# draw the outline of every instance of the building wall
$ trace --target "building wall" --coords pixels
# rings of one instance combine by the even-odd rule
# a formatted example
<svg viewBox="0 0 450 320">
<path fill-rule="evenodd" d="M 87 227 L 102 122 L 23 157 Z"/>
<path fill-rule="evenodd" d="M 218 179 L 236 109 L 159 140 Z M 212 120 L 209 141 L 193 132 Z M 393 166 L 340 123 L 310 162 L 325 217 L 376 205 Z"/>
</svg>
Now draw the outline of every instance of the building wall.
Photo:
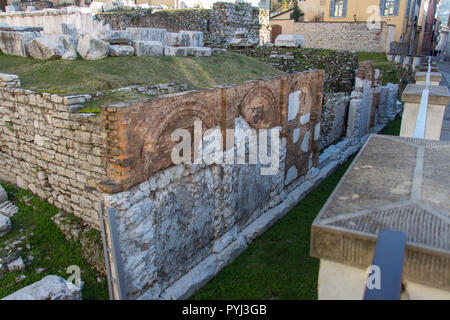
<svg viewBox="0 0 450 320">
<path fill-rule="evenodd" d="M 356 17 L 356 21 L 367 22 L 371 16 L 378 15 L 379 12 L 380 0 L 347 0 L 347 9 L 346 16 L 341 18 L 335 17 L 330 17 L 330 0 L 327 0 L 325 7 L 325 17 L 324 21 L 333 22 L 354 22 L 355 20 L 354 14 Z M 396 26 L 394 41 L 399 42 L 401 37 L 404 32 L 405 23 L 405 19 L 407 4 L 407 0 L 400 0 L 399 12 L 397 16 L 380 16 L 380 21 L 384 22 L 387 24 L 392 24 Z M 370 11 L 368 10 L 369 6 L 374 6 L 374 10 Z"/>
<path fill-rule="evenodd" d="M 80 218 L 94 226 L 98 226 L 98 204 L 101 194 L 97 189 L 97 184 L 106 179 L 106 169 L 102 159 L 102 136 L 103 128 L 99 117 L 70 113 L 70 104 L 84 102 L 84 96 L 69 98 L 47 93 L 37 93 L 19 88 L 12 88 L 0 86 L 0 179 L 14 184 L 20 187 L 31 191 L 55 206 Z"/>
<path fill-rule="evenodd" d="M 301 0 L 297 2 L 299 7 L 305 14 L 304 19 L 305 22 L 312 21 L 317 17 L 321 17 L 320 18 L 324 17 L 325 0 Z"/>
<path fill-rule="evenodd" d="M 333 23 L 329 22 L 317 23 L 310 22 L 306 23 L 297 23 L 292 20 L 270 20 L 270 25 L 281 25 L 283 34 L 299 34 L 304 36 L 306 41 L 305 48 L 323 48 L 337 50 L 350 50 L 376 52 L 385 52 L 388 47 L 389 35 L 389 28 L 385 23 L 381 23 L 380 29 L 368 29 L 366 23 L 337 22 Z"/>
</svg>

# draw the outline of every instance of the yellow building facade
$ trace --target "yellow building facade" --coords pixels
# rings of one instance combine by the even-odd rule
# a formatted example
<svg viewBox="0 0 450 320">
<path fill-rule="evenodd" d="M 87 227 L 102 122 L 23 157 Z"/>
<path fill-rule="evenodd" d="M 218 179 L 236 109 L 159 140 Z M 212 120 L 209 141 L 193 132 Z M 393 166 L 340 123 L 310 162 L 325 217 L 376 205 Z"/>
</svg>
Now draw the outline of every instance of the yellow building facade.
<svg viewBox="0 0 450 320">
<path fill-rule="evenodd" d="M 327 0 L 325 4 L 324 13 L 324 22 L 357 22 L 378 21 L 385 22 L 389 25 L 395 25 L 394 41 L 401 42 L 407 33 L 408 19 L 411 8 L 414 2 L 413 0 Z"/>
</svg>

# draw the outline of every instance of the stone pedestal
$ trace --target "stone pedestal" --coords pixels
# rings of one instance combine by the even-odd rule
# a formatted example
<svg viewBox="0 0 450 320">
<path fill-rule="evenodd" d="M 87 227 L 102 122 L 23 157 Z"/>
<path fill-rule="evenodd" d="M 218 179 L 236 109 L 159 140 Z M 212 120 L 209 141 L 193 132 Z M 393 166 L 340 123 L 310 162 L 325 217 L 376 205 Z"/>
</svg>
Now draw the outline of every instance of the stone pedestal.
<svg viewBox="0 0 450 320">
<path fill-rule="evenodd" d="M 362 299 L 366 288 L 367 275 L 366 271 L 372 264 L 374 252 L 379 231 L 383 229 L 405 232 L 406 238 L 402 275 L 403 288 L 402 299 L 450 299 L 450 200 L 447 193 L 450 188 L 450 142 L 416 139 L 372 134 L 313 223 L 311 233 L 311 256 L 321 259 L 318 282 L 318 299 Z M 383 269 L 379 274 L 383 278 Z"/>
<path fill-rule="evenodd" d="M 429 86 L 429 93 L 426 124 L 425 131 L 425 139 L 439 140 L 440 138 L 441 131 L 445 108 L 446 105 L 450 103 L 450 95 L 447 87 L 439 86 Z M 402 101 L 405 102 L 402 120 L 400 136 L 405 137 L 412 137 L 416 123 L 423 90 L 425 89 L 425 85 L 414 84 L 410 84 L 405 89 L 402 96 Z"/>
<path fill-rule="evenodd" d="M 430 72 L 430 85 L 433 86 L 439 86 L 440 82 L 442 81 L 442 77 L 441 73 L 437 72 Z M 415 77 L 416 84 L 425 85 L 426 83 L 427 72 L 418 72 L 420 71 L 416 72 Z"/>
</svg>

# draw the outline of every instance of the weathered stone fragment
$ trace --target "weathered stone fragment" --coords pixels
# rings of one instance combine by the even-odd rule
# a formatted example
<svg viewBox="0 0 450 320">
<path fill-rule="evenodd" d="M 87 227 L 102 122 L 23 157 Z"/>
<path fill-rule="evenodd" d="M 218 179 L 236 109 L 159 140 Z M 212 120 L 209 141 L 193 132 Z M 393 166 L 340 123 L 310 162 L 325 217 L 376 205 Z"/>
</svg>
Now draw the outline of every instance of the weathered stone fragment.
<svg viewBox="0 0 450 320">
<path fill-rule="evenodd" d="M 36 32 L 22 32 L 4 31 L 0 31 L 0 49 L 4 54 L 21 56 L 24 57 L 29 57 L 28 48 L 28 43 L 32 40 L 41 35 Z"/>
<path fill-rule="evenodd" d="M 303 36 L 302 35 L 290 34 L 280 34 L 275 40 L 275 46 L 286 47 L 300 47 L 304 45 L 305 44 L 305 40 Z"/>
<path fill-rule="evenodd" d="M 190 56 L 211 56 L 211 48 L 207 47 L 187 47 L 187 55 Z"/>
<path fill-rule="evenodd" d="M 109 55 L 112 56 L 130 56 L 134 55 L 135 50 L 134 49 L 132 46 L 126 45 L 110 45 L 109 50 Z"/>
<path fill-rule="evenodd" d="M 133 41 L 132 44 L 134 48 L 135 55 L 140 56 L 163 56 L 164 50 L 162 43 L 158 41 Z"/>
<path fill-rule="evenodd" d="M 171 47 L 167 46 L 165 47 L 164 48 L 164 55 L 169 56 L 186 56 L 187 54 L 187 48 L 185 47 Z"/>
<path fill-rule="evenodd" d="M 127 44 L 131 42 L 131 35 L 127 31 L 121 30 L 103 30 L 98 34 L 98 38 L 111 44 Z"/>
<path fill-rule="evenodd" d="M 88 60 L 92 60 L 101 59 L 107 57 L 109 50 L 109 43 L 101 40 L 89 34 L 85 33 L 86 34 L 81 34 L 78 38 L 77 50 L 81 57 Z"/>
<path fill-rule="evenodd" d="M 81 289 L 73 284 L 58 276 L 50 275 L 42 279 L 2 299 L 3 300 L 82 300 Z"/>
<path fill-rule="evenodd" d="M 62 58 L 65 59 L 76 59 L 77 55 L 73 40 L 69 35 L 46 35 L 34 39 L 29 42 L 28 48 L 30 56 L 36 59 L 45 60 L 53 60 Z"/>
<path fill-rule="evenodd" d="M 11 227 L 11 222 L 9 218 L 10 217 L 3 216 L 5 215 L 0 215 L 0 237 L 4 236 L 5 235 L 10 231 Z"/>
<path fill-rule="evenodd" d="M 126 30 L 131 36 L 132 40 L 139 41 L 157 41 L 161 42 L 163 46 L 167 46 L 167 33 L 166 29 L 152 28 L 127 28 Z"/>
<path fill-rule="evenodd" d="M 179 33 L 188 38 L 187 46 L 194 47 L 202 47 L 204 43 L 203 40 L 203 32 L 199 31 L 179 31 L 181 32 Z"/>
</svg>

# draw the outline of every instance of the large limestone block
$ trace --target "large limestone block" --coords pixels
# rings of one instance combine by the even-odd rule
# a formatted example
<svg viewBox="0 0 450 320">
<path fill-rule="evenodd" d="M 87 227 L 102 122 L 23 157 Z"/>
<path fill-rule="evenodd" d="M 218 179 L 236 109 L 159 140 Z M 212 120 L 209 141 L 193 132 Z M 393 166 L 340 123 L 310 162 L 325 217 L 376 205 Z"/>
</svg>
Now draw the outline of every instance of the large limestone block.
<svg viewBox="0 0 450 320">
<path fill-rule="evenodd" d="M 168 46 L 164 48 L 164 55 L 167 56 L 186 56 L 187 54 L 187 48 L 185 47 L 172 47 Z"/>
<path fill-rule="evenodd" d="M 68 35 L 74 38 L 75 39 L 77 38 L 78 34 L 77 30 L 75 25 L 73 24 L 62 23 L 61 25 L 62 29 L 62 33 L 66 35 Z"/>
<path fill-rule="evenodd" d="M 109 50 L 109 43 L 105 41 L 99 39 L 89 34 L 85 33 L 86 34 L 81 34 L 78 38 L 77 50 L 81 57 L 88 60 L 95 60 L 105 58 L 108 56 Z"/>
<path fill-rule="evenodd" d="M 135 51 L 133 47 L 128 45 L 110 45 L 109 51 L 109 55 L 112 56 L 133 56 Z"/>
<path fill-rule="evenodd" d="M 180 34 L 187 38 L 187 43 L 186 45 L 190 47 L 203 47 L 204 43 L 203 32 L 199 31 L 186 31 L 182 30 L 184 31 L 180 31 Z"/>
<path fill-rule="evenodd" d="M 4 236 L 6 234 L 10 231 L 11 227 L 11 222 L 9 217 L 2 215 L 0 215 L 0 237 Z"/>
<path fill-rule="evenodd" d="M 199 57 L 207 56 L 211 56 L 211 48 L 207 47 L 188 47 L 187 50 L 187 55 L 190 56 L 201 56 Z"/>
<path fill-rule="evenodd" d="M 35 38 L 41 35 L 37 32 L 24 32 L 4 31 L 0 31 L 0 49 L 4 54 L 20 56 L 25 57 L 29 57 L 28 50 L 28 43 Z"/>
<path fill-rule="evenodd" d="M 157 41 L 162 42 L 163 46 L 167 46 L 167 30 L 165 29 L 153 28 L 127 28 L 126 30 L 131 36 L 132 40 L 139 41 Z"/>
<path fill-rule="evenodd" d="M 23 288 L 4 298 L 1 300 L 81 300 L 82 298 L 81 289 L 73 284 L 58 276 L 50 275 L 43 278 L 43 279 Z"/>
<path fill-rule="evenodd" d="M 127 31 L 121 30 L 104 30 L 98 33 L 98 35 L 99 39 L 107 42 L 111 44 L 127 44 L 131 42 L 131 35 Z"/>
<path fill-rule="evenodd" d="M 159 41 L 133 41 L 132 44 L 134 48 L 135 54 L 135 55 L 140 56 L 163 56 L 164 50 L 163 44 Z"/>
<path fill-rule="evenodd" d="M 65 59 L 72 60 L 77 58 L 76 49 L 74 45 L 73 38 L 68 35 L 44 35 L 44 36 L 31 40 L 28 46 L 30 56 L 36 59 L 46 60 Z"/>
<path fill-rule="evenodd" d="M 275 40 L 275 46 L 288 47 L 300 47 L 304 45 L 305 44 L 305 40 L 303 36 L 302 35 L 290 34 L 280 34 Z"/>
<path fill-rule="evenodd" d="M 189 42 L 189 39 L 187 35 L 184 35 L 180 33 L 167 33 L 167 45 L 169 46 L 173 46 L 177 47 L 182 46 L 187 46 Z"/>
</svg>

